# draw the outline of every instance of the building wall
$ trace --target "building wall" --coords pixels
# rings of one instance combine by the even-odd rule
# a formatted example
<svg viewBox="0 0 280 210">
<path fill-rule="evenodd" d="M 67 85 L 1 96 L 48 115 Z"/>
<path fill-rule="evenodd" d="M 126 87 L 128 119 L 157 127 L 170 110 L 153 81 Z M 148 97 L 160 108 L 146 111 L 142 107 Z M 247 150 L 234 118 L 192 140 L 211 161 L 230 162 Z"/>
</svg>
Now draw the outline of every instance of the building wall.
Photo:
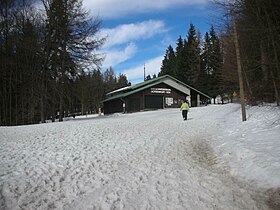
<svg viewBox="0 0 280 210">
<path fill-rule="evenodd" d="M 183 90 L 181 91 L 185 93 L 189 95 L 190 95 L 190 88 L 189 88 L 185 86 L 184 86 L 178 82 L 173 80 L 169 78 L 165 80 L 164 79 L 164 83 L 168 85 L 177 89 Z"/>
<path fill-rule="evenodd" d="M 181 100 L 182 102 L 185 98 L 186 99 L 187 94 L 181 92 L 167 85 L 167 84 L 162 83 L 157 85 L 156 85 L 151 88 L 147 89 L 144 91 L 144 95 L 151 95 L 149 96 L 155 95 L 159 95 L 164 97 L 163 100 L 163 107 L 166 108 L 178 108 L 181 104 Z M 156 93 L 156 90 L 154 93 L 152 90 L 156 89 L 158 88 L 168 89 L 172 90 L 170 92 L 166 91 L 163 91 L 166 93 Z M 154 89 L 152 89 L 153 87 Z"/>
<path fill-rule="evenodd" d="M 211 104 L 211 101 L 209 100 L 210 99 L 200 94 L 194 90 L 191 90 L 191 106 L 193 107 L 197 107 L 203 105 Z"/>
<path fill-rule="evenodd" d="M 118 99 L 110 101 L 104 102 L 104 113 L 107 114 L 118 112 L 123 112 L 125 108 L 125 112 L 137 112 L 143 110 L 165 108 L 179 108 L 184 99 L 188 99 L 192 107 L 196 106 L 200 106 L 201 102 L 206 98 L 203 96 L 198 96 L 198 93 L 192 89 L 185 87 L 184 93 L 172 87 L 165 83 L 160 83 L 136 93 L 128 96 L 122 99 Z M 122 106 L 125 105 L 125 107 Z"/>
<path fill-rule="evenodd" d="M 117 99 L 115 100 L 104 102 L 104 108 L 103 106 L 104 112 L 104 114 L 108 114 L 120 112 L 123 112 L 123 103 L 121 99 Z"/>
<path fill-rule="evenodd" d="M 181 102 L 185 99 L 187 95 L 163 83 L 156 85 L 146 89 L 142 91 L 129 96 L 125 98 L 126 104 L 126 110 L 127 112 L 131 112 L 143 110 L 147 109 L 147 107 L 145 107 L 145 96 L 159 96 L 163 97 L 163 108 L 178 108 L 181 104 Z M 139 104 L 138 109 L 133 109 L 131 103 L 132 105 L 132 101 L 136 102 L 134 101 L 139 100 Z"/>
<path fill-rule="evenodd" d="M 133 94 L 125 98 L 125 102 L 126 112 L 135 112 L 139 111 L 143 109 L 142 104 L 142 92 L 138 92 L 138 93 Z"/>
</svg>

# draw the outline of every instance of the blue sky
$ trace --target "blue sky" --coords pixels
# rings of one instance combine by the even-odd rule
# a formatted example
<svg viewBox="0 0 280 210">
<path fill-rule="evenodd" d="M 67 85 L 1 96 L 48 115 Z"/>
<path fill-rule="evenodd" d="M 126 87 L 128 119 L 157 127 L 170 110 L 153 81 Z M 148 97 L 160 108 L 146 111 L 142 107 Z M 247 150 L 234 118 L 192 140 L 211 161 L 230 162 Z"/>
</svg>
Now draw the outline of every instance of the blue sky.
<svg viewBox="0 0 280 210">
<path fill-rule="evenodd" d="M 165 53 L 167 48 L 170 43 L 175 49 L 177 40 L 180 35 L 185 39 L 190 23 L 194 24 L 197 30 L 199 30 L 204 37 L 205 32 L 209 30 L 213 20 L 213 15 L 210 4 L 208 0 L 84 0 L 84 6 L 94 17 L 98 16 L 102 21 L 102 26 L 100 32 L 100 36 L 106 36 L 107 40 L 101 51 L 106 56 L 101 68 L 105 70 L 111 66 L 114 70 L 116 74 L 122 73 L 126 75 L 129 81 L 134 84 L 143 81 L 143 75 L 144 63 L 146 68 L 146 75 L 158 74 Z"/>
</svg>

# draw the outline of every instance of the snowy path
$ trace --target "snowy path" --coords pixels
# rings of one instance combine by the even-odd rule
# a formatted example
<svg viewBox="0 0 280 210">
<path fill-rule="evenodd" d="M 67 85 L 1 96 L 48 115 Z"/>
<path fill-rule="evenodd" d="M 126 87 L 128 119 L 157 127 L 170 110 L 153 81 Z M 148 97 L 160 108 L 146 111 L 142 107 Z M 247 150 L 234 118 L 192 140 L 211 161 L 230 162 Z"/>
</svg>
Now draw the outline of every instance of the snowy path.
<svg viewBox="0 0 280 210">
<path fill-rule="evenodd" d="M 254 182 L 232 173 L 231 165 L 213 147 L 221 146 L 219 132 L 227 117 L 239 109 L 237 105 L 231 105 L 227 109 L 220 106 L 212 106 L 192 109 L 188 121 L 182 121 L 179 109 L 171 109 L 122 115 L 107 116 L 91 119 L 77 119 L 67 122 L 9 128 L 0 127 L 1 135 L 0 140 L 0 188 L 0 209 L 271 209 L 276 209 L 280 206 L 276 191 L 263 188 L 259 186 Z"/>
</svg>

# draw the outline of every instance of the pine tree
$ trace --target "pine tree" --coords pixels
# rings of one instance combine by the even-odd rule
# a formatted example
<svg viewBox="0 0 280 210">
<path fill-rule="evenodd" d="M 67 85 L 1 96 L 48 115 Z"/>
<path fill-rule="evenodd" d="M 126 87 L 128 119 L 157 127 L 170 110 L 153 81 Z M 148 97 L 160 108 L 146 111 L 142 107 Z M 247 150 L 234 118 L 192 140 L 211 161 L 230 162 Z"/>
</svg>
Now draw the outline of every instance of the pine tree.
<svg viewBox="0 0 280 210">
<path fill-rule="evenodd" d="M 120 73 L 117 79 L 117 84 L 118 88 L 120 88 L 128 86 L 128 82 L 127 78 L 125 74 Z"/>
<path fill-rule="evenodd" d="M 238 68 L 236 66 L 235 49 L 232 37 L 228 31 L 227 33 L 221 34 L 220 38 L 222 54 L 223 63 L 222 68 L 221 77 L 222 83 L 221 83 L 223 87 L 224 93 L 228 95 L 231 100 L 233 97 L 233 93 L 238 91 L 238 77 L 236 69 Z"/>
<path fill-rule="evenodd" d="M 116 76 L 112 67 L 109 67 L 109 69 L 106 69 L 106 70 L 103 74 L 105 89 L 105 93 L 107 93 L 113 90 L 117 89 L 117 80 Z"/>
<path fill-rule="evenodd" d="M 0 125 L 12 125 L 32 123 L 45 122 L 46 118 L 52 115 L 53 119 L 59 109 L 62 116 L 69 111 L 80 109 L 77 87 L 80 80 L 79 76 L 83 75 L 85 69 L 91 71 L 100 65 L 101 57 L 94 52 L 103 43 L 104 39 L 98 37 L 97 34 L 100 25 L 100 21 L 91 19 L 83 9 L 81 0 L 41 0 L 45 7 L 45 14 L 37 10 L 38 2 L 31 0 L 14 1 L 8 0 L 0 1 L 0 115 Z M 90 101 L 91 96 L 87 95 L 83 100 Z M 91 76 L 82 81 L 92 80 Z M 102 85 L 102 96 L 105 93 Z M 91 110 L 92 104 L 88 104 Z"/>
<path fill-rule="evenodd" d="M 94 70 L 91 74 L 91 88 L 90 90 L 91 94 L 89 98 L 89 99 L 91 102 L 91 110 L 96 113 L 99 111 L 100 106 L 100 102 L 102 99 L 105 93 L 104 90 L 104 82 L 102 78 L 102 73 L 99 71 L 101 70 Z"/>
<path fill-rule="evenodd" d="M 151 80 L 151 76 L 152 75 L 148 74 L 145 79 L 145 81 Z"/>
<path fill-rule="evenodd" d="M 200 50 L 198 41 L 195 28 L 193 24 L 190 24 L 190 27 L 188 32 L 186 46 L 185 45 L 186 53 L 186 64 L 184 76 L 184 81 L 188 84 L 196 87 L 200 70 Z"/>
<path fill-rule="evenodd" d="M 222 96 L 224 91 L 224 89 L 222 83 L 222 79 L 221 75 L 222 69 L 222 59 L 220 42 L 218 36 L 217 36 L 213 26 L 213 24 L 210 29 L 210 41 L 209 58 L 208 63 L 209 73 L 211 76 L 211 88 L 209 94 L 213 97 L 215 98 L 218 94 Z"/>
<path fill-rule="evenodd" d="M 50 1 L 44 1 L 47 14 L 47 32 L 46 39 L 47 57 L 46 68 L 52 72 L 52 77 L 57 81 L 59 89 L 59 111 L 60 113 L 59 120 L 62 121 L 63 115 L 66 108 L 64 104 L 67 104 L 67 99 L 66 95 L 69 90 L 67 89 L 69 81 L 73 79 L 78 74 L 81 69 L 90 63 L 98 65 L 100 64 L 101 58 L 94 54 L 91 53 L 100 47 L 104 40 L 102 39 L 95 39 L 97 33 L 100 25 L 100 21 L 94 21 L 89 18 L 87 13 L 82 8 L 82 1 L 78 0 L 54 0 Z"/>
<path fill-rule="evenodd" d="M 198 87 L 201 91 L 206 93 L 209 94 L 210 84 L 212 70 L 209 65 L 210 55 L 210 41 L 209 34 L 210 33 L 206 32 L 204 38 L 204 40 L 202 48 L 201 56 L 200 61 L 201 59 L 200 71 L 198 80 L 197 85 L 197 89 Z"/>
<path fill-rule="evenodd" d="M 176 52 L 175 54 L 176 58 L 176 67 L 175 74 L 174 74 L 176 78 L 184 82 L 186 82 L 186 77 L 185 73 L 186 69 L 186 44 L 185 39 L 184 41 L 180 35 L 177 41 Z"/>
<path fill-rule="evenodd" d="M 166 49 L 166 53 L 164 57 L 164 60 L 162 61 L 161 70 L 159 73 L 159 76 L 165 75 L 167 74 L 173 76 L 175 76 L 175 70 L 176 66 L 175 55 L 174 51 L 171 45 L 169 45 L 167 51 Z"/>
</svg>

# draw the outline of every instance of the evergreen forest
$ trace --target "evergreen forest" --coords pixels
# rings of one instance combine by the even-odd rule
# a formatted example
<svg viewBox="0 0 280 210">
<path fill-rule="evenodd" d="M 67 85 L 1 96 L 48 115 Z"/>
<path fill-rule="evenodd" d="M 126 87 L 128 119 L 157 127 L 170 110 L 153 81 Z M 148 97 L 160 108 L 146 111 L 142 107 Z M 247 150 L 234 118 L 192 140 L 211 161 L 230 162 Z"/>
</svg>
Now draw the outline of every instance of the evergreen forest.
<svg viewBox="0 0 280 210">
<path fill-rule="evenodd" d="M 220 11 L 223 17 L 218 21 L 219 25 L 217 33 L 212 25 L 206 33 L 202 36 L 192 23 L 185 37 L 179 36 L 175 47 L 168 46 L 164 57 L 159 75 L 168 74 L 202 91 L 215 99 L 218 94 L 224 99 L 232 99 L 233 94 L 239 94 L 239 80 L 237 70 L 237 64 L 236 47 L 234 43 L 234 33 L 232 21 L 234 15 L 239 44 L 238 49 L 240 52 L 240 61 L 242 69 L 241 75 L 244 85 L 245 99 L 248 104 L 255 105 L 265 102 L 269 103 L 276 102 L 279 107 L 280 71 L 280 65 L 279 61 L 280 55 L 280 1 L 266 0 L 238 0 L 234 1 L 215 1 L 216 9 Z"/>
<path fill-rule="evenodd" d="M 97 113 L 101 102 L 107 92 L 129 85 L 128 78 L 123 74 L 116 75 L 112 67 L 102 71 L 101 67 L 104 56 L 98 51 L 106 41 L 105 37 L 98 37 L 102 22 L 100 19 L 92 17 L 82 8 L 82 0 L 40 0 L 42 7 L 38 8 L 37 0 L 0 0 L 0 125 L 17 125 L 38 123 L 58 119 L 62 121 L 63 117 L 71 115 Z M 218 1 L 213 2 L 222 17 L 210 26 L 208 32 L 202 35 L 192 22 L 186 28 L 186 35 L 179 35 L 175 46 L 167 46 L 159 74 L 146 77 L 146 80 L 168 74 L 216 99 L 218 95 L 224 99 L 232 99 L 234 93 L 240 95 L 240 76 L 243 82 L 245 102 L 252 105 L 276 102 L 279 107 L 280 73 L 280 1 L 270 0 L 248 0 Z M 238 47 L 235 42 L 234 36 L 235 31 L 238 38 Z M 238 74 L 238 63 L 241 63 L 241 75 Z M 237 56 L 237 48 L 240 53 L 240 57 Z M 235 23 L 236 31 L 232 28 Z"/>
<path fill-rule="evenodd" d="M 0 125 L 17 125 L 38 123 L 58 119 L 62 121 L 64 117 L 76 114 L 88 114 L 98 112 L 101 101 L 105 93 L 117 88 L 129 85 L 126 76 L 122 74 L 116 75 L 113 69 L 109 68 L 102 72 L 100 67 L 104 56 L 97 53 L 106 39 L 97 36 L 97 32 L 100 30 L 101 20 L 89 17 L 88 12 L 83 9 L 81 0 L 42 0 L 43 8 L 38 9 L 34 0 L 0 0 L 0 108 Z"/>
</svg>

